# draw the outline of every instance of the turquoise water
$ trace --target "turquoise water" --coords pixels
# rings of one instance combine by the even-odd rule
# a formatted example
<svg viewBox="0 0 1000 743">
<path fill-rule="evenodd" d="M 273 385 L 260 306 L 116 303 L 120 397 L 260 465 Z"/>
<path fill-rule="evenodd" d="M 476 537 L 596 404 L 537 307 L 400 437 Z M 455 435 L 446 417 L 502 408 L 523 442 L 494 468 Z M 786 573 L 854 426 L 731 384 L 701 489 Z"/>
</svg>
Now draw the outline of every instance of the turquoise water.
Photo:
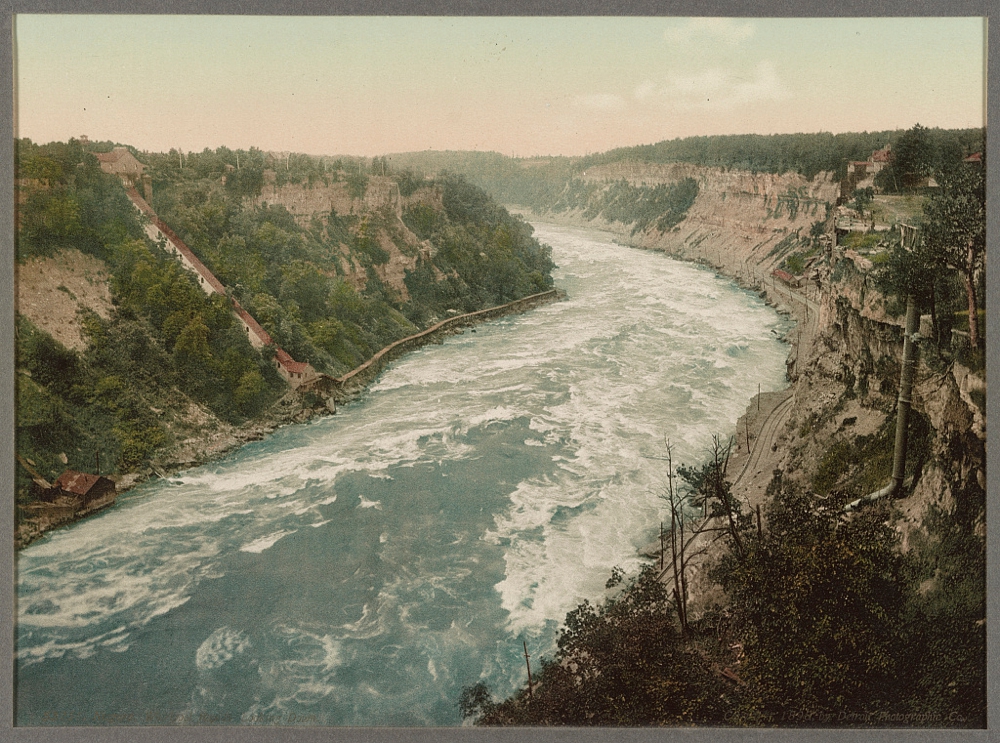
<svg viewBox="0 0 1000 743">
<path fill-rule="evenodd" d="M 526 681 L 522 640 L 534 657 L 552 653 L 559 623 L 582 599 L 600 600 L 612 566 L 637 569 L 636 549 L 652 540 L 663 513 L 661 457 L 664 437 L 673 443 L 675 462 L 701 459 L 714 433 L 729 434 L 753 394 L 783 387 L 786 347 L 776 339 L 788 326 L 757 297 L 698 267 L 612 244 L 602 234 L 540 224 L 535 234 L 553 247 L 557 282 L 569 299 L 466 331 L 397 360 L 363 396 L 322 421 L 284 428 L 224 459 L 130 491 L 109 511 L 49 536 L 19 553 L 16 719 L 20 725 L 68 724 L 459 725 L 457 700 L 462 687 L 483 679 L 502 697 Z"/>
</svg>

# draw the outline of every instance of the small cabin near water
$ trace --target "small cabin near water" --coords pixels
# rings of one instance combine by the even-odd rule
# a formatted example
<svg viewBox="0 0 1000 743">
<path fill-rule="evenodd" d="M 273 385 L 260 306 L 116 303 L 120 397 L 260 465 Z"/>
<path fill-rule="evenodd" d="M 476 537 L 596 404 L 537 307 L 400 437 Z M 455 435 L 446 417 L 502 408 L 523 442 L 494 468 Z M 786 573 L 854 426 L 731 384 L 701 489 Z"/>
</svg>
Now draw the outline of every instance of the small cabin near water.
<svg viewBox="0 0 1000 743">
<path fill-rule="evenodd" d="M 111 504 L 115 501 L 117 494 L 115 483 L 108 478 L 102 476 L 70 470 L 66 470 L 56 479 L 51 488 L 46 494 L 45 500 L 54 501 L 61 499 L 68 499 L 77 503 L 77 515 L 90 512 Z"/>
</svg>

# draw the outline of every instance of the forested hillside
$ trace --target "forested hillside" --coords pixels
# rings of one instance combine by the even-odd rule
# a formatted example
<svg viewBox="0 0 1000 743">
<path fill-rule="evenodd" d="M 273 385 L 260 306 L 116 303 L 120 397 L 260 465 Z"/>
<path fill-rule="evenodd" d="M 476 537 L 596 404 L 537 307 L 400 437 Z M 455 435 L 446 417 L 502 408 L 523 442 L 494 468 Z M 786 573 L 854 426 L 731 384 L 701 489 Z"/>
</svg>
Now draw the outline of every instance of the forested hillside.
<svg viewBox="0 0 1000 743">
<path fill-rule="evenodd" d="M 384 164 L 296 157 L 294 170 L 258 151 L 243 153 L 237 170 L 235 153 L 220 150 L 187 156 L 182 169 L 176 156 L 150 156 L 155 208 L 242 304 L 289 354 L 333 375 L 351 369 L 386 344 L 446 315 L 449 310 L 464 312 L 499 304 L 551 287 L 549 252 L 531 238 L 531 226 L 496 206 L 484 193 L 459 177 L 444 177 L 434 181 L 416 180 L 412 173 L 390 173 Z M 339 213 L 333 208 L 313 215 L 303 227 L 286 208 L 260 200 L 266 181 L 298 185 L 305 191 L 340 183 L 354 199 L 352 213 Z M 440 192 L 441 209 L 431 200 L 414 204 L 402 212 L 403 223 L 433 248 L 424 254 L 403 235 L 403 225 L 394 219 L 392 205 L 368 209 L 362 199 L 376 173 L 382 181 L 389 177 L 401 192 L 410 195 L 418 189 Z M 389 261 L 389 248 L 416 259 L 404 279 L 405 288 L 388 286 L 376 270 Z M 344 277 L 354 266 L 361 268 L 363 290 Z"/>
<path fill-rule="evenodd" d="M 60 260 L 65 251 L 79 251 L 106 264 L 113 310 L 104 317 L 84 307 L 75 321 L 86 339 L 82 349 L 70 350 L 22 315 L 17 318 L 17 452 L 44 477 L 53 478 L 66 467 L 94 472 L 98 455 L 103 473 L 123 473 L 141 468 L 160 451 L 192 433 L 187 419 L 211 416 L 231 425 L 261 418 L 289 390 L 269 359 L 272 348 L 255 351 L 234 319 L 229 297 L 237 298 L 289 354 L 333 376 L 350 370 L 387 344 L 450 314 L 481 309 L 551 288 L 550 253 L 531 236 L 532 227 L 494 204 L 481 190 L 455 175 L 428 182 L 409 173 L 388 173 L 379 162 L 379 177 L 405 193 L 423 189 L 434 197 L 416 201 L 401 215 L 421 237 L 419 246 L 400 237 L 408 229 L 389 210 L 367 208 L 362 199 L 351 214 L 327 210 L 302 225 L 283 206 L 263 203 L 259 197 L 266 178 L 309 190 L 311 184 L 339 182 L 361 199 L 375 167 L 364 163 L 289 157 L 281 163 L 259 151 L 208 150 L 199 154 L 138 155 L 152 177 L 154 208 L 219 278 L 230 296 L 206 296 L 179 262 L 147 238 L 119 179 L 102 171 L 93 151 L 111 150 L 111 143 L 83 145 L 77 141 L 40 145 L 20 139 L 17 149 L 17 261 Z M 403 292 L 385 284 L 375 270 L 387 260 L 385 240 L 393 237 L 412 257 Z M 18 468 L 18 501 L 31 501 L 29 473 Z M 363 286 L 345 273 L 344 265 L 362 268 Z"/>
<path fill-rule="evenodd" d="M 522 205 L 537 210 L 548 209 L 565 197 L 567 187 L 593 167 L 628 162 L 656 164 L 681 163 L 755 173 L 798 173 L 809 179 L 822 172 L 832 173 L 837 181 L 845 177 L 849 161 L 868 159 L 873 151 L 886 146 L 911 145 L 913 130 L 887 130 L 874 132 L 832 134 L 828 132 L 766 135 L 721 135 L 680 138 L 651 144 L 620 148 L 581 157 L 550 157 L 512 158 L 496 153 L 405 153 L 390 156 L 391 162 L 423 172 L 433 173 L 445 170 L 462 174 L 486 190 L 501 203 Z M 921 166 L 931 172 L 972 152 L 983 150 L 982 129 L 950 130 L 922 128 L 920 135 Z"/>
</svg>

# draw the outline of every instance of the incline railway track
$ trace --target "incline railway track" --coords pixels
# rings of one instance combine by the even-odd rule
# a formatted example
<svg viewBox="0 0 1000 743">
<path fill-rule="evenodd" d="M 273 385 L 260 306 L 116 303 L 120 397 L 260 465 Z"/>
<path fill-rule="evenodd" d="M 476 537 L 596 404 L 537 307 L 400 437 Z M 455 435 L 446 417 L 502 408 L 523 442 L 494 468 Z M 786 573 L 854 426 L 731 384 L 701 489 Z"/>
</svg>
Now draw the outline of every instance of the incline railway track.
<svg viewBox="0 0 1000 743">
<path fill-rule="evenodd" d="M 749 457 L 740 472 L 732 483 L 733 487 L 737 486 L 747 473 L 755 471 L 762 457 L 762 453 L 774 445 L 781 428 L 784 424 L 791 410 L 794 395 L 789 394 L 786 398 L 777 404 L 769 413 L 762 426 L 755 445 L 750 449 Z"/>
</svg>

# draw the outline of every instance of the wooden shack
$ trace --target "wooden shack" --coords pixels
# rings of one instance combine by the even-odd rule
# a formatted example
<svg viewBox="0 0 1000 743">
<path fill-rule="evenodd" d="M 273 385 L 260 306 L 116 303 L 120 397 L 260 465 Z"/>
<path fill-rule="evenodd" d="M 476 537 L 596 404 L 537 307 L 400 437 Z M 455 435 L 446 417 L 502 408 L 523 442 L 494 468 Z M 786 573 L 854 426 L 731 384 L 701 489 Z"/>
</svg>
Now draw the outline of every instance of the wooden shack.
<svg viewBox="0 0 1000 743">
<path fill-rule="evenodd" d="M 111 504 L 115 501 L 117 494 L 115 483 L 111 480 L 102 476 L 70 470 L 66 470 L 53 482 L 53 489 L 58 497 L 73 499 L 78 505 L 77 515 L 82 515 L 99 509 Z"/>
</svg>

